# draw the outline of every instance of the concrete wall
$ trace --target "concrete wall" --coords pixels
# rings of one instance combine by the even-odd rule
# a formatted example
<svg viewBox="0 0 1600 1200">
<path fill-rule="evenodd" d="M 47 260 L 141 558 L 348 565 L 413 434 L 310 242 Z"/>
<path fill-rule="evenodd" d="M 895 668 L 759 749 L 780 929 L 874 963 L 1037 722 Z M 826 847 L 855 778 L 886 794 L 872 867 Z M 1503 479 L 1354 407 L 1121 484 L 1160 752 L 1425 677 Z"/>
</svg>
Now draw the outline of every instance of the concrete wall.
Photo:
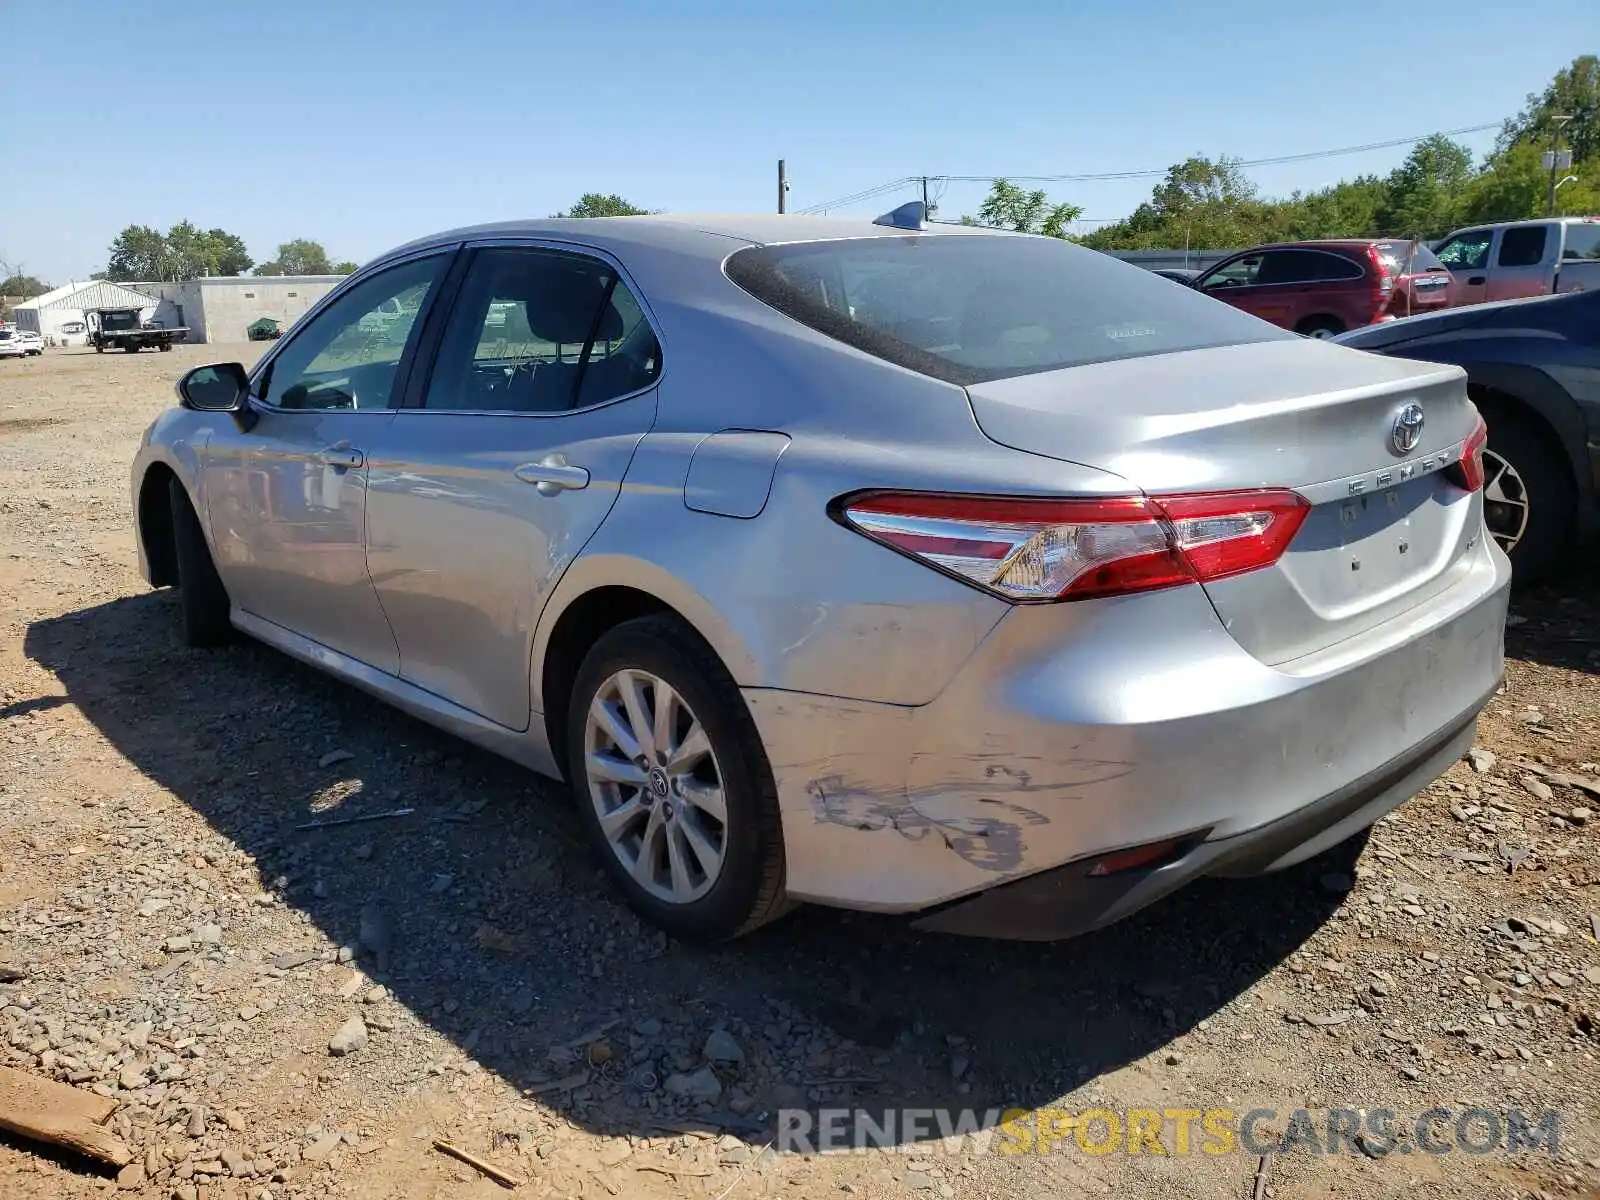
<svg viewBox="0 0 1600 1200">
<path fill-rule="evenodd" d="M 1233 250 L 1221 250 L 1187 251 L 1180 249 L 1153 249 L 1149 250 L 1119 250 L 1106 252 L 1114 257 L 1149 270 L 1176 268 L 1194 270 L 1204 270 L 1237 252 Z"/>
<path fill-rule="evenodd" d="M 346 277 L 336 275 L 284 277 L 205 277 L 177 283 L 143 283 L 135 285 L 142 291 L 161 300 L 154 317 L 156 323 L 169 327 L 188 326 L 190 343 L 236 343 L 246 341 L 248 325 L 265 316 L 278 320 L 286 329 Z"/>
<path fill-rule="evenodd" d="M 264 316 L 278 320 L 286 329 L 346 277 L 332 276 L 209 278 L 192 281 L 186 286 L 184 305 L 186 322 L 191 326 L 190 341 L 225 342 L 246 342 L 248 325 Z"/>
</svg>

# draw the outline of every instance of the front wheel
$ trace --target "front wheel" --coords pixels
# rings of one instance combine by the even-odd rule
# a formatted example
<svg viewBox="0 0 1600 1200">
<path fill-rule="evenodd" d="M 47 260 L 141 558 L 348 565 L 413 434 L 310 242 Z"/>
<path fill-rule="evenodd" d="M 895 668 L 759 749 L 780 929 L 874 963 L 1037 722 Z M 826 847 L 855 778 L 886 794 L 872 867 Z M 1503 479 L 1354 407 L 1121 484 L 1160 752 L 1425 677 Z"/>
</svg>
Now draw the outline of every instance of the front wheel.
<svg viewBox="0 0 1600 1200">
<path fill-rule="evenodd" d="M 231 641 L 230 600 L 216 569 L 199 519 L 182 484 L 175 477 L 169 481 L 169 500 L 185 643 L 194 648 L 215 646 Z"/>
<path fill-rule="evenodd" d="M 568 768 L 584 824 L 608 874 L 640 914 L 676 937 L 718 941 L 748 932 L 786 912 L 783 846 L 774 781 L 757 729 L 731 677 L 712 651 L 677 618 L 649 616 L 624 623 L 602 636 L 586 657 L 573 686 L 567 728 Z"/>
<path fill-rule="evenodd" d="M 164 342 L 159 345 L 159 350 L 162 352 L 169 352 L 172 348 L 171 343 Z"/>
</svg>

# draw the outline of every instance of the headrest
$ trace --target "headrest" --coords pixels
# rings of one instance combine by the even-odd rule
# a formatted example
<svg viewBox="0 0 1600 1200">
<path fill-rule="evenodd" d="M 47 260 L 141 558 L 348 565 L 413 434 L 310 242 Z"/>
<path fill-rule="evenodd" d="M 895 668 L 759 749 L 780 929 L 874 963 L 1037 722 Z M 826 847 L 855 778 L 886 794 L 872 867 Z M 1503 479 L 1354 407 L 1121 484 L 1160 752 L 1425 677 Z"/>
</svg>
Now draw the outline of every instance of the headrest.
<svg viewBox="0 0 1600 1200">
<path fill-rule="evenodd" d="M 623 333 L 622 317 L 608 300 L 597 330 L 595 326 L 595 312 L 606 295 L 608 278 L 590 270 L 558 268 L 536 272 L 534 285 L 537 295 L 522 297 L 529 329 L 536 338 L 558 344 L 584 343 L 593 329 L 596 340 L 613 340 Z"/>
</svg>

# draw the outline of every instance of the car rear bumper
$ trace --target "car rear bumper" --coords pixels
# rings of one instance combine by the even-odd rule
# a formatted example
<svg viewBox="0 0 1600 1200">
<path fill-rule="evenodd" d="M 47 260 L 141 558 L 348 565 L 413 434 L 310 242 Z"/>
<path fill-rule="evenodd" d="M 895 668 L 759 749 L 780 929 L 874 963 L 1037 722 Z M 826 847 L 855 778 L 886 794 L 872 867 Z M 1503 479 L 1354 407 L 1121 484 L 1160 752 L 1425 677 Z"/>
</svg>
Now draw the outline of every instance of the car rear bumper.
<svg viewBox="0 0 1600 1200">
<path fill-rule="evenodd" d="M 1299 810 L 1235 837 L 1200 841 L 1158 867 L 1099 877 L 1090 874 L 1095 858 L 1069 864 L 990 889 L 917 917 L 915 927 L 932 931 L 1023 940 L 1053 940 L 1074 936 L 1108 925 L 1151 904 L 1196 878 L 1208 875 L 1233 876 L 1264 873 L 1294 865 L 1361 832 L 1427 786 L 1471 747 L 1476 729 L 1477 715 L 1374 773 Z"/>
<path fill-rule="evenodd" d="M 930 928 L 1020 936 L 1065 936 L 1127 915 L 1197 875 L 1278 869 L 1349 837 L 1427 785 L 1469 744 L 1476 716 L 1501 679 L 1510 565 L 1493 546 L 1480 544 L 1449 589 L 1383 626 L 1291 663 L 1271 668 L 1247 654 L 1224 628 L 1199 587 L 1071 605 L 1019 607 L 1005 617 L 935 702 L 911 708 L 760 689 L 744 691 L 773 765 L 783 823 L 789 890 L 797 899 L 884 912 L 923 913 Z M 1168 839 L 1184 840 L 1184 852 L 1155 870 L 1087 880 L 1088 859 Z"/>
</svg>

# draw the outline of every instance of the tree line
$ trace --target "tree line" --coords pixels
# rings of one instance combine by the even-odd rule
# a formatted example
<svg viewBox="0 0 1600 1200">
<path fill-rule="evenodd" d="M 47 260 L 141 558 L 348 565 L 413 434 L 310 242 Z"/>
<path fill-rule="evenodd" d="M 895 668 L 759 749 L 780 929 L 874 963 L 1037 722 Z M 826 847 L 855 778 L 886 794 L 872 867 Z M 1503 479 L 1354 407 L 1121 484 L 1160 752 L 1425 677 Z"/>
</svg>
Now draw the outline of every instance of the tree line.
<svg viewBox="0 0 1600 1200">
<path fill-rule="evenodd" d="M 164 232 L 152 226 L 132 224 L 120 232 L 110 246 L 106 269 L 93 277 L 119 281 L 179 282 L 202 276 L 240 276 L 252 270 L 255 276 L 352 273 L 358 264 L 348 261 L 332 262 L 325 248 L 316 240 L 296 239 L 280 244 L 273 259 L 256 264 L 241 237 L 219 228 L 204 230 L 185 219 Z"/>
<path fill-rule="evenodd" d="M 1558 171 L 1557 213 L 1600 214 L 1600 58 L 1584 54 L 1560 71 L 1542 93 L 1530 94 L 1523 109 L 1505 122 L 1492 151 L 1478 164 L 1467 147 L 1438 134 L 1417 143 L 1402 164 L 1386 175 L 1365 175 L 1285 198 L 1263 198 L 1235 159 L 1195 156 L 1173 166 L 1132 214 L 1076 239 L 1095 249 L 1227 249 L 1271 242 L 1334 237 L 1413 236 L 1432 240 L 1464 225 L 1539 217 L 1546 214 L 1551 174 L 1541 159 L 1558 130 L 1562 148 L 1572 150 L 1572 168 Z M 964 223 L 1068 238 L 1083 209 L 998 179 L 976 214 L 962 217 Z"/>
<path fill-rule="evenodd" d="M 107 268 L 93 277 L 119 281 L 178 282 L 202 276 L 238 276 L 250 272 L 256 276 L 279 276 L 353 273 L 358 265 L 350 261 L 332 261 L 325 247 L 316 240 L 299 238 L 280 244 L 273 259 L 255 264 L 241 238 L 220 228 L 202 230 L 189 220 L 180 221 L 164 233 L 149 225 L 130 225 L 120 232 L 109 247 Z M 561 217 L 592 217 L 616 215 L 642 215 L 646 212 L 614 194 L 588 193 L 570 209 L 554 215 Z M 35 294 L 49 289 L 41 285 Z"/>
</svg>

